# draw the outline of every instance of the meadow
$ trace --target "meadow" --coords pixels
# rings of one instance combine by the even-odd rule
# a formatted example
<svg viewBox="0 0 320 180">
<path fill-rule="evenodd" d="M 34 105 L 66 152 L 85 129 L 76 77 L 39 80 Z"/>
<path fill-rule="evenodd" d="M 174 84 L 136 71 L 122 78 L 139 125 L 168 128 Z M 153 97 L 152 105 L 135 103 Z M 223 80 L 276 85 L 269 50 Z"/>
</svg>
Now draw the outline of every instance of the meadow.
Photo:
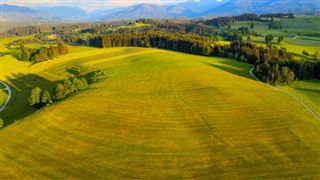
<svg viewBox="0 0 320 180">
<path fill-rule="evenodd" d="M 2 90 L 0 90 L 0 108 L 2 104 L 3 105 L 6 100 L 8 96 L 6 92 Z"/>
<path fill-rule="evenodd" d="M 264 37 L 269 34 L 273 34 L 275 38 L 272 43 L 272 45 L 278 47 L 278 48 L 285 47 L 287 50 L 295 55 L 297 59 L 316 60 L 315 55 L 315 51 L 320 49 L 319 47 L 320 45 L 320 28 L 319 24 L 320 18 L 316 16 L 304 16 L 300 15 L 295 17 L 294 19 L 281 18 L 281 20 L 278 18 L 274 18 L 274 22 L 280 22 L 283 27 L 282 29 L 268 29 L 268 24 L 271 22 L 253 22 L 254 26 L 252 30 L 263 35 L 260 37 L 251 36 L 252 41 L 259 45 L 265 46 L 265 41 Z M 250 27 L 251 21 L 238 21 L 230 28 L 235 30 L 241 27 Z M 282 43 L 278 44 L 276 39 L 280 36 L 284 36 L 284 40 Z M 302 54 L 303 50 L 307 51 L 309 54 L 309 56 Z"/>
<path fill-rule="evenodd" d="M 309 80 L 297 81 L 290 85 L 286 86 L 280 86 L 278 87 L 292 94 L 297 97 L 304 102 L 306 102 L 311 109 L 316 113 L 319 115 L 320 115 L 320 90 L 320 82 L 319 80 L 311 79 L 313 80 Z"/>
<path fill-rule="evenodd" d="M 70 54 L 61 56 L 52 60 L 36 64 L 16 61 L 10 54 L 3 57 L 3 77 L 13 90 L 13 98 L 1 116 L 6 124 L 14 123 L 2 129 L 0 136 L 2 147 L 0 157 L 2 173 L 0 175 L 3 179 L 28 177 L 33 178 L 77 178 L 126 179 L 131 178 L 152 179 L 172 179 L 195 178 L 200 179 L 225 178 L 253 179 L 260 178 L 308 178 L 320 176 L 320 123 L 302 106 L 292 98 L 253 79 L 249 73 L 251 65 L 227 59 L 197 56 L 156 49 L 134 48 L 123 48 L 101 49 L 82 46 L 70 46 Z M 32 88 L 38 86 L 45 89 L 73 74 L 67 69 L 75 65 L 80 65 L 102 69 L 108 77 L 104 80 L 91 85 L 90 89 L 73 95 L 64 100 L 50 105 L 38 111 L 28 105 L 27 98 Z M 290 86 L 280 87 L 296 94 L 304 100 L 306 104 L 314 108 L 319 107 L 319 80 L 298 82 Z M 311 90 L 304 94 L 303 88 Z"/>
</svg>

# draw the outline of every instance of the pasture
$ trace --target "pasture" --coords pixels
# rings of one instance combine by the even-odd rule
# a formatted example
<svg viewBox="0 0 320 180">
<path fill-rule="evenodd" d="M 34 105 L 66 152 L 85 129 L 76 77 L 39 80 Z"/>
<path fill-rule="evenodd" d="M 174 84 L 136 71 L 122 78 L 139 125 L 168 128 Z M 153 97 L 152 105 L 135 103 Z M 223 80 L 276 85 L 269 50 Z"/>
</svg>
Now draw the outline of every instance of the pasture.
<svg viewBox="0 0 320 180">
<path fill-rule="evenodd" d="M 273 46 L 281 47 L 285 47 L 287 50 L 295 55 L 297 59 L 315 60 L 314 54 L 316 50 L 319 50 L 320 42 L 320 28 L 319 24 L 320 18 L 315 16 L 297 16 L 293 19 L 281 18 L 281 21 L 279 18 L 275 18 L 275 21 L 280 22 L 283 27 L 282 29 L 268 29 L 268 24 L 271 22 L 253 22 L 255 27 L 252 30 L 258 33 L 261 33 L 262 36 L 259 37 L 251 36 L 252 41 L 260 45 L 265 46 L 265 41 L 264 37 L 269 34 L 274 34 Z M 251 21 L 238 21 L 230 27 L 233 29 L 237 29 L 241 27 L 250 27 Z M 284 36 L 284 42 L 278 44 L 276 39 L 280 36 Z M 306 50 L 309 54 L 309 57 L 302 54 L 302 50 Z"/>
<path fill-rule="evenodd" d="M 70 48 L 71 53 L 52 60 L 32 65 L 27 63 L 14 61 L 8 54 L 3 63 L 16 63 L 14 69 L 4 69 L 5 80 L 13 89 L 14 97 L 1 117 L 5 123 L 15 123 L 1 130 L 0 138 L 2 146 L 0 157 L 2 173 L 0 177 L 4 179 L 15 178 L 73 178 L 126 179 L 130 178 L 153 179 L 172 179 L 195 178 L 199 179 L 227 178 L 252 179 L 261 178 L 310 178 L 320 175 L 320 123 L 302 106 L 290 97 L 258 82 L 249 75 L 250 65 L 226 59 L 191 55 L 156 49 L 134 48 L 122 48 L 102 49 L 79 46 Z M 105 80 L 92 85 L 90 89 L 73 95 L 65 100 L 50 105 L 36 112 L 27 104 L 27 98 L 32 88 L 38 86 L 44 89 L 64 78 L 72 76 L 67 68 L 80 64 L 103 70 L 107 76 Z M 301 95 L 308 105 L 315 107 L 320 103 L 310 99 L 320 98 L 320 93 L 307 93 Z M 304 83 L 290 87 L 319 89 L 320 85 L 316 83 Z"/>
<path fill-rule="evenodd" d="M 275 39 L 272 43 L 272 47 L 273 46 L 280 48 L 286 48 L 288 52 L 290 52 L 294 55 L 296 59 L 303 60 L 313 60 L 313 61 L 317 60 L 315 56 L 315 51 L 320 50 L 320 48 L 319 46 L 309 45 L 303 45 L 291 44 L 286 41 L 285 42 L 277 43 Z M 261 46 L 266 47 L 266 43 L 261 41 L 255 41 L 256 44 Z M 302 53 L 304 50 L 310 54 L 307 56 Z"/>
<path fill-rule="evenodd" d="M 297 81 L 292 84 L 288 86 L 282 86 L 278 87 L 292 94 L 297 97 L 304 102 L 306 102 L 311 109 L 320 116 L 320 81 L 318 80 L 304 80 L 302 81 Z"/>
<path fill-rule="evenodd" d="M 8 96 L 6 91 L 0 90 L 0 109 L 6 100 Z"/>
</svg>

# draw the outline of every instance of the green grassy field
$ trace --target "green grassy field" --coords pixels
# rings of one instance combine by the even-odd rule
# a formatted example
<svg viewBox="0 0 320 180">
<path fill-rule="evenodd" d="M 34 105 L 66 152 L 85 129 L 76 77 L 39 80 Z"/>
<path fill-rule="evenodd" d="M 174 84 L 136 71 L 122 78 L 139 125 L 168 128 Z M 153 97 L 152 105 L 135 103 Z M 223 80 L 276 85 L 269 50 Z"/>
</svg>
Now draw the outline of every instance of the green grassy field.
<svg viewBox="0 0 320 180">
<path fill-rule="evenodd" d="M 71 53 L 54 60 L 32 65 L 24 63 L 15 65 L 15 70 L 5 69 L 6 81 L 14 90 L 14 96 L 1 118 L 6 122 L 13 121 L 19 117 L 16 112 L 21 112 L 25 118 L 1 130 L 0 139 L 2 144 L 0 157 L 1 172 L 0 177 L 4 179 L 35 178 L 75 178 L 88 179 L 93 177 L 101 179 L 126 179 L 130 178 L 149 179 L 171 179 L 194 178 L 198 179 L 229 178 L 245 179 L 268 178 L 308 178 L 320 176 L 320 123 L 303 107 L 289 96 L 264 85 L 251 78 L 249 72 L 251 65 L 225 59 L 190 55 L 155 49 L 127 48 L 99 49 L 79 46 L 70 48 Z M 34 86 L 44 87 L 72 75 L 67 72 L 67 68 L 76 64 L 80 64 L 101 69 L 107 74 L 107 79 L 92 85 L 90 89 L 74 95 L 65 100 L 51 105 L 35 113 L 28 105 L 26 98 Z M 296 84 L 292 87 L 309 87 L 317 90 L 320 84 L 316 83 Z M 318 92 L 304 94 L 305 99 L 320 98 Z M 308 101 L 309 104 L 319 105 L 319 101 Z M 14 62 L 9 57 L 4 63 Z"/>
<path fill-rule="evenodd" d="M 6 87 L 4 85 L 0 83 L 0 89 L 4 89 Z"/>
<path fill-rule="evenodd" d="M 123 26 L 118 27 L 120 28 L 136 28 L 150 26 L 149 24 L 139 23 L 135 22 L 134 24 Z"/>
<path fill-rule="evenodd" d="M 315 60 L 316 58 L 314 57 L 315 51 L 320 49 L 320 25 L 319 27 L 320 18 L 315 16 L 296 16 L 296 19 L 291 19 L 281 18 L 281 23 L 283 27 L 282 29 L 272 30 L 274 29 L 268 29 L 269 22 L 254 22 L 254 26 L 256 26 L 252 30 L 258 33 L 261 33 L 262 36 L 260 37 L 251 36 L 252 41 L 260 45 L 265 46 L 265 36 L 272 33 L 275 37 L 273 41 L 273 46 L 282 47 L 286 47 L 288 51 L 294 54 L 297 59 L 302 59 Z M 240 27 L 250 27 L 251 21 L 238 21 L 230 27 L 233 29 L 237 29 Z M 280 44 L 277 43 L 277 38 L 280 36 L 285 37 L 284 41 Z M 302 54 L 302 50 L 306 50 L 309 54 L 309 57 Z M 280 21 L 279 18 L 275 18 L 275 21 Z"/>
<path fill-rule="evenodd" d="M 287 86 L 282 86 L 278 87 L 292 94 L 297 97 L 304 102 L 306 102 L 310 108 L 320 116 L 320 81 L 318 80 L 305 80 L 301 81 L 297 81 L 292 84 L 293 85 Z"/>
<path fill-rule="evenodd" d="M 2 90 L 0 90 L 0 109 L 6 100 L 8 96 L 6 92 Z"/>
<path fill-rule="evenodd" d="M 281 18 L 281 24 L 284 28 L 275 30 L 271 29 L 268 29 L 268 24 L 270 24 L 270 22 L 253 22 L 255 26 L 253 30 L 257 32 L 262 34 L 264 36 L 268 34 L 273 34 L 276 36 L 280 36 L 289 37 L 287 38 L 298 36 L 299 32 L 301 36 L 316 37 L 320 37 L 319 29 L 320 31 L 319 20 L 320 20 L 319 16 L 297 16 L 293 19 Z M 240 27 L 250 27 L 251 21 L 238 21 L 231 25 L 232 29 L 237 29 Z M 274 19 L 277 23 L 278 22 L 280 21 L 278 17 Z"/>
<path fill-rule="evenodd" d="M 320 50 L 320 48 L 319 46 L 307 45 L 303 45 L 291 44 L 287 42 L 281 42 L 280 44 L 278 43 L 274 40 L 272 43 L 272 46 L 277 46 L 275 47 L 281 48 L 283 47 L 287 49 L 287 51 L 292 53 L 295 57 L 296 59 L 305 60 L 317 60 L 315 56 L 315 52 L 316 50 Z M 266 46 L 265 42 L 259 41 L 255 41 L 255 43 L 264 47 L 266 47 Z M 304 50 L 309 53 L 309 56 L 302 54 L 303 50 Z"/>
</svg>

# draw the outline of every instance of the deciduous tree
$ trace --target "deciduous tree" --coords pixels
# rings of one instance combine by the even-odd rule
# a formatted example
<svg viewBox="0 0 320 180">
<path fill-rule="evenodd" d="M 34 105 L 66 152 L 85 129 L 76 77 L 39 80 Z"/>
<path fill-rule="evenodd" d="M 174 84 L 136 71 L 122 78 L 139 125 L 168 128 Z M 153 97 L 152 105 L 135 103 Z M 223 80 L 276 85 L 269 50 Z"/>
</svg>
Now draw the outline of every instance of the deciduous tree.
<svg viewBox="0 0 320 180">
<path fill-rule="evenodd" d="M 29 103 L 31 106 L 40 104 L 41 102 L 41 94 L 42 90 L 38 87 L 37 87 L 33 89 L 28 99 Z"/>
<path fill-rule="evenodd" d="M 54 96 L 55 94 L 54 98 L 57 100 L 62 99 L 65 97 L 65 90 L 64 86 L 60 83 L 59 84 L 58 83 L 54 89 Z"/>
<path fill-rule="evenodd" d="M 284 37 L 283 36 L 279 36 L 277 42 L 278 40 L 279 45 L 284 39 Z"/>
<path fill-rule="evenodd" d="M 46 104 L 51 103 L 52 99 L 50 93 L 46 90 L 42 92 L 41 95 L 41 102 L 42 104 Z"/>
<path fill-rule="evenodd" d="M 315 51 L 315 55 L 318 61 L 319 59 L 320 61 L 320 49 Z"/>
<path fill-rule="evenodd" d="M 274 35 L 272 34 L 270 34 L 266 36 L 265 39 L 266 44 L 269 45 L 272 41 L 274 39 Z"/>
</svg>

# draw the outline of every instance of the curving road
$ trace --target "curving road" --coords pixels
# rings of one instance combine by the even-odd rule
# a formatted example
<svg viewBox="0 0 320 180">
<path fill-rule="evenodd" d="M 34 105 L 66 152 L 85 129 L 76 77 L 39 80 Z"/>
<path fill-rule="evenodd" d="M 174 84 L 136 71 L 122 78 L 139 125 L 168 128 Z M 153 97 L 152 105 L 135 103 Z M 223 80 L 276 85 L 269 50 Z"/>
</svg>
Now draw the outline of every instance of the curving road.
<svg viewBox="0 0 320 180">
<path fill-rule="evenodd" d="M 0 81 L 0 83 L 4 85 L 6 88 L 0 90 L 8 91 L 8 96 L 5 102 L 1 108 L 0 107 L 0 112 L 2 112 L 10 100 L 11 96 L 12 93 L 10 88 L 7 84 L 2 81 Z"/>
<path fill-rule="evenodd" d="M 250 71 L 251 76 L 259 82 L 263 84 L 272 88 L 272 89 L 277 90 L 293 98 L 294 99 L 307 109 L 319 122 L 320 120 L 320 118 L 312 109 L 299 99 L 293 95 L 287 92 L 277 88 L 268 84 L 262 82 L 254 75 L 252 71 L 255 69 L 253 67 Z"/>
</svg>

